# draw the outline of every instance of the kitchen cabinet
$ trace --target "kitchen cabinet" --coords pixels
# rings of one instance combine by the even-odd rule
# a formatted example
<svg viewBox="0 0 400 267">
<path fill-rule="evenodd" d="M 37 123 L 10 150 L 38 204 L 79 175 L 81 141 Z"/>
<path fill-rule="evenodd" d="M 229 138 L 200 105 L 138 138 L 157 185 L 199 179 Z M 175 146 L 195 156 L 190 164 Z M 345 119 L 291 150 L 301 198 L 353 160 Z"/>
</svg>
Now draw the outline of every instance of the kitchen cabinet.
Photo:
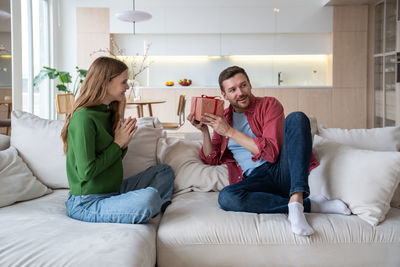
<svg viewBox="0 0 400 267">
<path fill-rule="evenodd" d="M 375 31 L 374 64 L 374 127 L 380 127 L 400 125 L 399 99 L 400 91 L 400 76 L 395 74 L 399 72 L 399 51 L 397 51 L 396 38 L 396 33 L 399 29 L 400 21 L 398 14 L 399 5 L 400 0 L 385 0 L 375 6 L 375 24 L 374 31 Z"/>
<path fill-rule="evenodd" d="M 308 6 L 287 6 L 281 7 L 278 13 L 273 12 L 275 6 L 261 5 L 235 6 L 223 6 L 211 5 L 193 6 L 189 3 L 183 6 L 176 7 L 176 6 L 161 5 L 155 6 L 144 2 L 136 5 L 138 10 L 142 10 L 152 14 L 152 19 L 147 21 L 139 22 L 135 24 L 135 33 L 142 34 L 256 34 L 265 33 L 269 34 L 278 32 L 283 33 L 327 33 L 332 32 L 332 18 L 333 16 L 332 7 Z M 122 33 L 133 34 L 133 28 L 132 23 L 123 22 L 118 20 L 115 16 L 116 13 L 132 8 L 130 7 L 114 5 L 110 7 L 110 32 L 118 34 Z"/>
</svg>

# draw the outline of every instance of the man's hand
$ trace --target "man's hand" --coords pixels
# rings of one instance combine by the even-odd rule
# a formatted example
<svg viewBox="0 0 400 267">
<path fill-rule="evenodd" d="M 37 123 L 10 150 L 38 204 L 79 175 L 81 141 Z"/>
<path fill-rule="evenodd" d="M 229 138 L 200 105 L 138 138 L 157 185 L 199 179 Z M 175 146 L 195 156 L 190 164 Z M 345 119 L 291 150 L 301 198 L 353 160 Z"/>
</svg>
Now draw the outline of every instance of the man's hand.
<svg viewBox="0 0 400 267">
<path fill-rule="evenodd" d="M 188 122 L 189 120 L 191 124 L 198 129 L 203 132 L 206 131 L 208 131 L 208 129 L 207 125 L 199 121 L 195 120 L 194 119 L 194 114 L 192 113 L 190 113 L 187 118 Z"/>
<path fill-rule="evenodd" d="M 206 113 L 205 113 L 202 118 L 205 120 L 205 124 L 213 128 L 219 135 L 227 137 L 231 137 L 232 133 L 233 133 L 233 129 L 227 122 L 224 117 L 220 117 L 212 114 Z"/>
</svg>

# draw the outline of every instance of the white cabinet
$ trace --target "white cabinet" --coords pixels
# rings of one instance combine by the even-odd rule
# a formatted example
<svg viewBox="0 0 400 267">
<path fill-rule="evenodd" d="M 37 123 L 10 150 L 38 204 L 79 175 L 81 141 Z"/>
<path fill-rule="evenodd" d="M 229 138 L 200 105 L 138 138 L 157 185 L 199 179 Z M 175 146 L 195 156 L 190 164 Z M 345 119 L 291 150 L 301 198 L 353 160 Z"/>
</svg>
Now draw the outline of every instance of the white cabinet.
<svg viewBox="0 0 400 267">
<path fill-rule="evenodd" d="M 272 6 L 242 6 L 238 7 L 198 6 L 193 7 L 188 4 L 185 6 L 166 6 L 166 4 L 157 6 L 147 6 L 144 2 L 138 10 L 142 10 L 152 14 L 152 20 L 141 22 L 135 24 L 136 33 L 147 34 L 239 34 L 276 33 L 311 33 L 332 32 L 332 25 L 333 11 L 331 7 L 299 6 L 286 6 L 280 9 L 280 13 L 275 13 Z M 110 33 L 133 33 L 132 28 L 132 23 L 123 22 L 118 20 L 114 15 L 119 12 L 130 9 L 132 7 L 115 7 L 116 5 L 110 7 Z"/>
</svg>

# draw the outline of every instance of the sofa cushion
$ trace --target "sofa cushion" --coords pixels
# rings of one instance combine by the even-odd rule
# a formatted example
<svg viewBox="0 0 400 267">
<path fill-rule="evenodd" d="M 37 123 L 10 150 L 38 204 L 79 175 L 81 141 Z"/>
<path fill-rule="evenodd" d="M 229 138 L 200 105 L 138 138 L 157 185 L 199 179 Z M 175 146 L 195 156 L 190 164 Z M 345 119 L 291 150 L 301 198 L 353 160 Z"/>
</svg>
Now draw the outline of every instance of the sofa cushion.
<svg viewBox="0 0 400 267">
<path fill-rule="evenodd" d="M 27 164 L 34 174 L 41 181 L 49 187 L 56 189 L 63 188 L 69 188 L 66 172 L 66 157 L 63 152 L 63 144 L 60 135 L 65 121 L 43 119 L 30 113 L 16 110 L 12 112 L 12 125 L 11 144 L 15 146 L 22 158 Z M 156 164 L 156 147 L 158 138 L 164 135 L 159 120 L 151 117 L 139 118 L 137 124 L 138 128 L 128 147 L 128 151 L 123 161 L 124 173 L 125 178 L 129 177 L 151 166 Z"/>
<path fill-rule="evenodd" d="M 10 145 L 10 137 L 6 135 L 0 134 L 0 151 L 7 149 Z"/>
<path fill-rule="evenodd" d="M 43 119 L 30 113 L 25 112 L 18 110 L 14 110 L 11 115 L 12 124 L 11 141 L 11 145 L 17 149 L 20 156 L 27 164 L 37 178 L 46 185 L 51 188 L 68 188 L 68 183 L 66 173 L 66 164 L 62 141 L 60 135 L 64 123 L 63 121 Z"/>
<path fill-rule="evenodd" d="M 19 201 L 24 201 L 43 196 L 43 195 L 51 192 L 51 190 L 37 180 L 23 161 L 18 155 L 17 150 L 13 147 L 9 147 L 9 148 L 0 152 L 0 207 L 7 206 Z"/>
<path fill-rule="evenodd" d="M 170 165 L 173 170 L 175 175 L 174 190 L 174 194 L 180 194 L 191 191 L 203 192 L 214 191 L 220 191 L 221 189 L 229 184 L 228 177 L 228 171 L 226 165 L 213 166 L 204 164 L 200 158 L 199 155 L 201 147 L 201 142 L 197 141 L 189 141 L 171 137 L 166 138 L 160 138 L 157 145 L 157 156 L 158 162 Z"/>
<path fill-rule="evenodd" d="M 159 216 L 153 219 L 147 224 L 134 225 L 130 224 L 90 223 L 79 221 L 66 217 L 65 204 L 69 190 L 59 189 L 48 195 L 37 199 L 20 203 L 0 209 L 0 266 L 137 266 L 154 267 L 156 258 L 156 231 L 159 221 Z"/>
<path fill-rule="evenodd" d="M 334 214 L 322 214 L 312 213 L 306 214 L 306 218 L 315 231 L 310 237 L 298 236 L 292 233 L 286 214 L 260 214 L 240 212 L 225 212 L 217 204 L 218 192 L 203 193 L 199 192 L 191 192 L 174 197 L 171 204 L 163 215 L 158 231 L 157 240 L 157 263 L 159 267 L 170 266 L 178 267 L 183 266 L 195 267 L 200 266 L 300 266 L 328 266 L 400 266 L 400 210 L 392 208 L 388 213 L 386 220 L 378 226 L 374 227 L 362 220 L 357 216 L 345 216 Z"/>
<path fill-rule="evenodd" d="M 161 124 L 157 118 L 150 117 L 138 118 L 137 124 L 138 128 L 128 146 L 128 151 L 123 160 L 123 166 L 124 178 L 128 178 L 148 168 L 157 164 L 156 150 L 157 148 L 157 142 L 160 137 L 164 137 L 166 134 L 163 130 Z"/>
<path fill-rule="evenodd" d="M 390 127 L 367 129 L 351 129 L 351 130 L 336 128 L 325 128 L 320 125 L 318 134 L 323 137 L 334 141 L 341 144 L 350 145 L 357 148 L 361 149 L 383 151 L 400 151 L 400 127 Z M 400 185 L 396 191 L 391 202 L 391 206 L 394 207 L 400 208 Z"/>
<path fill-rule="evenodd" d="M 349 129 L 351 130 L 336 128 L 324 128 L 323 126 L 319 126 L 319 135 L 325 138 L 327 138 L 339 143 L 352 146 L 357 148 L 370 150 L 385 151 L 400 151 L 400 127 L 390 127 L 367 129 Z"/>
<path fill-rule="evenodd" d="M 339 144 L 319 136 L 315 136 L 313 152 L 321 164 L 311 172 L 309 177 L 310 191 L 311 195 L 321 194 L 330 199 L 341 199 L 348 205 L 352 212 L 372 225 L 376 225 L 380 222 L 384 220 L 386 214 L 390 207 L 390 202 L 399 183 L 400 177 L 400 152 L 363 150 L 344 145 Z"/>
</svg>

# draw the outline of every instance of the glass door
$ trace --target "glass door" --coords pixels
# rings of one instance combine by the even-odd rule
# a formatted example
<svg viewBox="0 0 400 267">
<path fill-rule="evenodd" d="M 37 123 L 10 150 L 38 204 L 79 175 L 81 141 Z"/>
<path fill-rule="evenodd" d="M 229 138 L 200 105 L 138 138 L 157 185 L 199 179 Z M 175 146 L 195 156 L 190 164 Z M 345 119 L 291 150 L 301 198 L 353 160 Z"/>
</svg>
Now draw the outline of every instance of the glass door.
<svg viewBox="0 0 400 267">
<path fill-rule="evenodd" d="M 375 45 L 374 54 L 379 54 L 383 53 L 383 43 L 384 23 L 384 4 L 383 2 L 375 6 L 375 20 L 374 24 L 375 32 Z"/>
<path fill-rule="evenodd" d="M 375 99 L 374 108 L 375 112 L 374 127 L 381 127 L 383 126 L 384 108 L 383 110 L 384 105 L 383 92 L 383 56 L 379 56 L 374 58 L 374 101 Z"/>
<path fill-rule="evenodd" d="M 384 76 L 385 74 L 384 81 L 385 109 L 384 114 L 385 112 L 385 117 L 384 126 L 394 126 L 396 122 L 396 86 L 395 82 L 396 74 L 396 55 L 385 56 L 385 69 Z"/>
<path fill-rule="evenodd" d="M 397 25 L 396 20 L 397 22 L 396 13 L 396 7 L 397 5 L 396 0 L 387 0 L 386 2 L 385 15 L 385 52 L 394 52 L 396 49 L 396 27 Z"/>
</svg>

